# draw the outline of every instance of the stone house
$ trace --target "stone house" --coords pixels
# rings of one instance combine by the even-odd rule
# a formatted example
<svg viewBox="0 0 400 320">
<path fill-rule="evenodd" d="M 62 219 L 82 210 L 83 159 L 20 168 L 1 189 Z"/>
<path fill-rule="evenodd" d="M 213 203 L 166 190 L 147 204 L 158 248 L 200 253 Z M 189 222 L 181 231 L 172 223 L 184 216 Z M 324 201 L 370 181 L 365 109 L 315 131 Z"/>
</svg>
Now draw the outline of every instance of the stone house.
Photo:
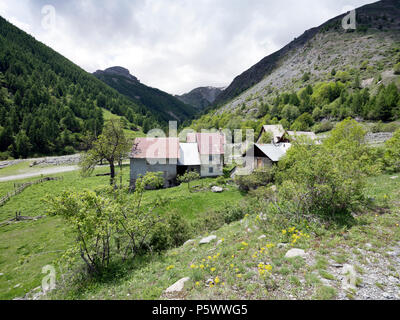
<svg viewBox="0 0 400 320">
<path fill-rule="evenodd" d="M 199 133 L 197 134 L 188 134 L 187 139 L 187 143 L 180 143 L 178 138 L 136 138 L 130 156 L 130 181 L 131 187 L 134 187 L 138 178 L 145 175 L 148 172 L 162 172 L 165 183 L 165 188 L 176 185 L 176 177 L 188 171 L 197 171 L 201 177 L 215 177 L 223 174 L 225 138 L 221 133 Z"/>
<path fill-rule="evenodd" d="M 198 148 L 198 152 L 200 156 L 200 173 L 201 177 L 214 177 L 223 175 L 223 171 L 225 151 L 225 147 L 226 141 L 225 137 L 222 133 L 216 132 L 218 133 L 189 133 L 187 136 L 187 142 L 192 144 L 196 144 Z"/>
<path fill-rule="evenodd" d="M 130 181 L 131 187 L 134 187 L 138 178 L 145 175 L 148 172 L 163 172 L 163 176 L 165 183 L 165 187 L 169 187 L 176 184 L 177 170 L 178 161 L 180 153 L 179 146 L 179 138 L 136 138 L 130 156 Z"/>
</svg>

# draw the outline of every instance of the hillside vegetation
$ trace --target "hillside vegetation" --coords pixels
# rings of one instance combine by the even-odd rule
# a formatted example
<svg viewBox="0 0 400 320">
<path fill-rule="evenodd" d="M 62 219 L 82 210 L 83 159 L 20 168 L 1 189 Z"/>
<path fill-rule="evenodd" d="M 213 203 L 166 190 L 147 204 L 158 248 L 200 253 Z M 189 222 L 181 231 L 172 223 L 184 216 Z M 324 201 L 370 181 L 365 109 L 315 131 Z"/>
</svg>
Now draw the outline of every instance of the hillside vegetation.
<svg viewBox="0 0 400 320">
<path fill-rule="evenodd" d="M 58 289 L 45 298 L 69 299 L 297 299 L 398 299 L 400 255 L 399 177 L 391 174 L 400 171 L 397 155 L 400 148 L 400 129 L 383 149 L 384 156 L 377 155 L 377 149 L 366 146 L 363 140 L 365 132 L 353 119 L 341 122 L 322 145 L 296 143 L 279 165 L 264 174 L 257 173 L 244 179 L 255 179 L 263 184 L 253 184 L 248 192 L 242 192 L 243 201 L 238 203 L 225 203 L 219 208 L 209 209 L 199 225 L 199 214 L 194 219 L 198 236 L 175 248 L 159 247 L 148 248 L 147 244 L 159 245 L 167 241 L 179 239 L 182 243 L 189 238 L 188 225 L 176 216 L 171 222 L 166 210 L 159 213 L 166 218 L 160 228 L 149 226 L 141 229 L 134 223 L 139 239 L 147 232 L 158 235 L 143 246 L 143 251 L 124 260 L 118 253 L 118 246 L 111 245 L 112 261 L 102 272 L 85 274 L 81 269 L 72 268 Z M 79 194 L 68 194 L 68 200 L 61 195 L 50 204 L 51 212 L 59 212 L 75 230 L 74 223 L 64 210 L 72 204 L 85 205 L 85 200 L 78 202 L 73 198 Z M 183 290 L 166 294 L 167 288 L 183 277 L 188 277 Z M 108 195 L 99 190 L 89 196 L 99 201 L 107 201 Z M 152 191 L 153 195 L 170 192 L 176 194 L 175 189 Z M 211 234 L 214 240 L 205 243 L 203 238 Z M 76 255 L 71 251 L 63 255 L 69 258 Z M 85 240 L 93 241 L 91 234 L 85 234 Z M 108 214 L 120 220 L 114 212 L 107 210 Z M 230 191 L 236 188 L 228 184 L 225 188 Z M 82 199 L 90 194 L 79 193 Z M 206 199 L 213 199 L 215 195 L 209 194 Z M 106 209 L 114 207 L 104 202 Z M 108 228 L 113 228 L 112 224 L 105 223 Z M 90 247 L 88 254 L 95 254 Z M 82 265 L 76 259 L 73 264 Z M 228 181 L 218 180 L 224 185 Z"/>
<path fill-rule="evenodd" d="M 0 158 L 19 157 L 73 153 L 75 149 L 80 149 L 83 135 L 87 133 L 98 135 L 102 130 L 104 120 L 101 107 L 117 115 L 124 116 L 137 127 L 142 126 L 146 118 L 154 123 L 158 122 L 148 109 L 131 101 L 46 46 L 0 17 Z"/>
<path fill-rule="evenodd" d="M 357 9 L 357 30 L 344 30 L 341 25 L 342 15 L 306 32 L 281 50 L 267 57 L 235 79 L 230 86 L 219 95 L 211 110 L 200 121 L 194 122 L 194 127 L 209 126 L 211 122 L 214 127 L 259 128 L 261 123 L 281 123 L 288 129 L 296 122 L 293 128 L 297 130 L 311 128 L 315 122 L 322 120 L 339 121 L 348 116 L 381 121 L 397 120 L 400 116 L 399 111 L 398 90 L 400 86 L 400 78 L 398 67 L 400 60 L 400 5 L 397 1 L 387 0 L 368 5 Z"/>
</svg>

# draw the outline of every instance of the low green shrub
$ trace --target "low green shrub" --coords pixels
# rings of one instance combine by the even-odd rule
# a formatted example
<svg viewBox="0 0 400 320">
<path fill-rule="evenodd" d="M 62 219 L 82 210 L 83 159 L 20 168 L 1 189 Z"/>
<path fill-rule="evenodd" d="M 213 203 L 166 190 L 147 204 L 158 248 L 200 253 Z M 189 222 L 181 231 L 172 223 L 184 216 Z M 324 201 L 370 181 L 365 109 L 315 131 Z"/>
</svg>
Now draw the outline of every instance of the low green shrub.
<svg viewBox="0 0 400 320">
<path fill-rule="evenodd" d="M 255 170 L 252 174 L 248 175 L 237 175 L 234 180 L 237 185 L 241 191 L 247 192 L 251 190 L 257 189 L 259 187 L 268 185 L 274 181 L 274 171 L 272 167 L 263 167 L 265 168 Z"/>
<path fill-rule="evenodd" d="M 334 128 L 334 124 L 333 123 L 329 121 L 325 121 L 317 124 L 313 127 L 313 131 L 318 134 L 319 133 L 327 132 L 333 129 Z"/>
<path fill-rule="evenodd" d="M 162 216 L 162 220 L 155 227 L 151 232 L 149 239 L 149 246 L 152 250 L 157 251 L 161 251 L 166 250 L 170 248 L 176 247 L 181 245 L 190 238 L 193 232 L 191 227 L 189 223 L 182 216 L 175 212 L 171 212 L 166 214 Z"/>
<path fill-rule="evenodd" d="M 395 132 L 393 137 L 385 143 L 385 149 L 384 160 L 385 162 L 385 167 L 388 172 L 400 172 L 400 129 Z"/>
</svg>

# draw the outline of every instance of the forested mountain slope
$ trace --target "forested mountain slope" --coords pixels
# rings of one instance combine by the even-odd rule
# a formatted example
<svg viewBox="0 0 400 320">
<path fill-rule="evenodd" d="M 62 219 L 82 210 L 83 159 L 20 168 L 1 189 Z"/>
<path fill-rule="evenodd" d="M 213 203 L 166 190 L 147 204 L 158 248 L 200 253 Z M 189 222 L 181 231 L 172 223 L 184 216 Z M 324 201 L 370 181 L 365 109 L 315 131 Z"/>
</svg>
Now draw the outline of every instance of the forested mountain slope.
<svg viewBox="0 0 400 320">
<path fill-rule="evenodd" d="M 177 121 L 181 122 L 193 118 L 197 111 L 193 106 L 188 105 L 171 95 L 158 89 L 147 86 L 143 84 L 135 77 L 131 75 L 127 69 L 120 67 L 112 67 L 103 71 L 99 70 L 94 73 L 95 76 L 122 94 L 126 96 L 136 103 L 144 106 L 160 117 L 164 122 L 173 121 Z"/>
<path fill-rule="evenodd" d="M 146 120 L 148 124 L 158 123 L 160 119 L 152 115 L 145 107 L 133 102 L 106 85 L 53 50 L 19 29 L 0 17 L 0 158 L 72 153 L 81 146 L 82 136 L 87 132 L 94 134 L 101 133 L 103 123 L 102 108 L 109 110 L 113 113 L 125 117 L 132 123 L 138 126 L 143 126 Z"/>
</svg>

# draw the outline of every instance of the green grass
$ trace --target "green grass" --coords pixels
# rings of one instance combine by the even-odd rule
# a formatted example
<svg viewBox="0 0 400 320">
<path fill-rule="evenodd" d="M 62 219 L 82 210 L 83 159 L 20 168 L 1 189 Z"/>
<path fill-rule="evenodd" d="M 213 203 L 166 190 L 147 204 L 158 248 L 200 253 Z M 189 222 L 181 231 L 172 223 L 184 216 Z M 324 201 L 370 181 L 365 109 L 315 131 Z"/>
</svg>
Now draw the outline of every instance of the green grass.
<svg viewBox="0 0 400 320">
<path fill-rule="evenodd" d="M 72 240 L 67 227 L 63 221 L 56 217 L 48 217 L 34 222 L 23 222 L 6 226 L 0 228 L 0 273 L 4 274 L 0 279 L 0 299 L 10 299 L 21 296 L 41 284 L 42 275 L 41 271 L 43 266 L 54 263 L 55 259 L 59 258 L 68 247 Z M 45 214 L 46 206 L 42 199 L 47 195 L 57 195 L 67 189 L 77 190 L 93 189 L 102 185 L 107 185 L 109 181 L 109 176 L 96 177 L 95 174 L 108 172 L 108 167 L 96 168 L 93 176 L 88 178 L 80 177 L 79 170 L 51 176 L 62 176 L 64 180 L 50 181 L 27 188 L 22 193 L 11 198 L 4 206 L 0 207 L 0 222 L 7 220 L 15 216 L 15 211 L 20 211 L 23 216 L 40 216 Z M 189 220 L 194 220 L 197 214 L 201 214 L 213 209 L 221 208 L 226 201 L 231 202 L 239 201 L 244 197 L 234 188 L 230 186 L 228 191 L 218 194 L 207 191 L 190 193 L 185 184 L 175 188 L 153 191 L 147 191 L 144 196 L 144 206 L 159 196 L 169 200 L 165 207 L 159 209 L 160 212 L 174 210 Z M 1 195 L 5 194 L 13 189 L 14 182 L 2 182 L 0 186 Z M 129 180 L 129 165 L 124 165 L 123 172 L 123 181 L 126 186 Z M 202 184 L 206 186 L 212 184 L 213 179 L 205 179 L 192 184 Z M 18 183 L 37 180 L 37 177 L 18 181 Z"/>
<path fill-rule="evenodd" d="M 124 132 L 127 138 L 132 140 L 138 137 L 145 137 L 146 135 L 140 130 L 141 131 L 136 131 L 125 129 L 124 128 Z M 103 110 L 103 114 L 104 120 L 116 119 L 120 119 L 123 117 L 114 114 L 109 111 L 110 110 L 102 109 Z M 127 118 L 124 119 L 127 121 L 129 121 L 125 119 Z"/>
<path fill-rule="evenodd" d="M 306 299 L 326 300 L 337 298 L 339 282 L 327 270 L 332 256 L 337 255 L 342 259 L 339 252 L 351 252 L 352 248 L 363 247 L 365 243 L 375 241 L 383 243 L 382 250 L 400 240 L 400 213 L 397 205 L 390 204 L 391 213 L 376 216 L 375 212 L 368 212 L 355 218 L 355 222 L 344 229 L 338 228 L 327 229 L 323 232 L 317 232 L 316 226 L 310 226 L 309 237 L 305 237 L 285 248 L 276 246 L 283 241 L 281 226 L 271 224 L 260 224 L 257 211 L 252 212 L 243 220 L 226 225 L 212 233 L 222 242 L 218 245 L 216 241 L 201 247 L 198 243 L 200 237 L 193 242 L 181 247 L 169 250 L 161 254 L 148 255 L 133 262 L 130 268 L 117 277 L 113 277 L 106 281 L 89 281 L 77 284 L 69 284 L 65 287 L 61 286 L 51 295 L 52 299 L 155 299 L 164 298 L 163 291 L 178 280 L 187 276 L 191 279 L 185 286 L 185 290 L 177 297 L 172 298 L 211 300 L 220 299 Z M 382 176 L 368 179 L 368 186 L 375 189 L 376 195 L 397 192 L 397 181 L 390 179 L 389 175 Z M 283 257 L 291 246 L 304 249 L 307 254 L 315 252 L 315 264 L 309 264 L 301 258 L 287 259 Z M 259 262 L 271 265 L 271 271 L 263 276 L 259 273 Z M 332 286 L 322 285 L 320 278 L 332 280 Z M 213 279 L 215 283 L 218 276 L 218 283 L 211 287 L 207 286 L 207 279 Z M 332 238 L 336 240 L 339 247 L 332 248 Z M 246 232 L 245 226 L 249 226 L 254 231 Z M 266 238 L 259 240 L 260 235 L 266 235 Z M 308 232 L 303 229 L 298 226 L 299 231 Z M 171 193 L 172 188 L 165 193 Z M 347 298 L 354 298 L 353 294 Z"/>
</svg>

